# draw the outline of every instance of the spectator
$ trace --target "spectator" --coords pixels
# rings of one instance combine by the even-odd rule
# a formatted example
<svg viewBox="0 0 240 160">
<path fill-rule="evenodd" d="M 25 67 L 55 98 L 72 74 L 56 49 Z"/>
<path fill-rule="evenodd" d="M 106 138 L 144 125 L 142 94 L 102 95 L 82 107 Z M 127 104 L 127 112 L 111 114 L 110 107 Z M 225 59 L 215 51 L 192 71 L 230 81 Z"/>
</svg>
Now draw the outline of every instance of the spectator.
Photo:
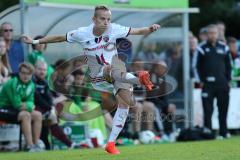
<svg viewBox="0 0 240 160">
<path fill-rule="evenodd" d="M 211 120 L 213 112 L 213 104 L 214 98 L 217 98 L 217 103 L 219 114 L 220 136 L 222 138 L 227 138 L 227 122 L 226 124 L 229 101 L 229 86 L 231 79 L 231 68 L 230 55 L 229 50 L 227 45 L 219 40 L 218 39 L 218 27 L 215 25 L 208 25 L 208 38 L 207 42 L 201 43 L 197 49 L 198 53 L 197 58 L 197 68 L 199 76 L 203 86 L 202 93 L 202 97 L 204 116 L 204 126 L 212 130 L 212 122 Z"/>
<path fill-rule="evenodd" d="M 174 131 L 175 127 L 174 119 L 173 120 L 176 110 L 176 105 L 168 102 L 168 97 L 166 96 L 162 96 L 150 99 L 148 99 L 154 103 L 157 109 L 155 110 L 156 118 L 157 129 L 159 132 L 159 134 L 163 136 L 164 133 L 168 138 L 172 139 L 171 135 Z M 151 71 L 151 81 L 157 86 L 162 82 L 160 81 L 166 73 L 167 69 L 166 70 L 167 66 L 166 63 L 163 61 L 157 61 L 157 62 L 153 64 Z M 160 114 L 160 120 L 162 120 L 163 124 L 163 128 L 162 128 L 158 118 L 156 117 L 159 117 L 159 112 Z M 163 88 L 162 88 L 163 90 L 165 89 Z"/>
<path fill-rule="evenodd" d="M 233 60 L 239 57 L 238 48 L 237 39 L 233 37 L 228 37 L 227 41 L 227 45 L 228 43 L 230 53 Z"/>
<path fill-rule="evenodd" d="M 189 37 L 189 44 L 190 52 L 189 50 L 190 56 L 190 77 L 193 78 L 195 77 L 194 69 L 193 65 L 194 57 L 197 55 L 195 55 L 198 43 L 198 39 L 193 35 Z"/>
<path fill-rule="evenodd" d="M 82 106 L 82 103 L 83 101 L 92 99 L 91 95 L 90 91 L 91 92 L 87 86 L 85 86 L 84 80 L 85 76 L 83 72 L 79 69 L 72 73 L 74 78 L 74 80 L 71 87 L 69 92 L 71 95 L 71 99 L 75 100 L 74 101 L 79 107 L 85 107 L 87 106 Z M 94 96 L 95 100 L 100 101 L 101 99 L 100 93 L 98 92 L 96 97 L 95 98 Z M 85 108 L 85 109 L 83 108 L 84 111 L 88 110 Z"/>
<path fill-rule="evenodd" d="M 139 137 L 139 132 L 143 130 L 149 130 L 153 131 L 154 116 L 154 112 L 155 106 L 152 102 L 146 100 L 146 95 L 143 88 L 141 87 L 135 86 L 134 89 L 134 93 L 135 99 L 137 102 L 135 107 L 130 109 L 130 115 L 132 119 L 133 127 L 133 137 L 134 139 L 138 139 Z M 139 71 L 144 70 L 144 64 L 142 60 L 138 59 L 134 59 L 132 64 L 131 67 L 132 71 L 135 73 Z"/>
<path fill-rule="evenodd" d="M 112 123 L 112 118 L 109 112 L 106 112 L 103 107 L 100 106 L 103 100 L 101 92 L 96 90 L 88 83 L 87 79 L 85 79 L 85 74 L 81 70 L 77 70 L 72 73 L 74 77 L 74 80 L 70 88 L 71 99 L 73 99 L 75 103 L 82 112 L 86 112 L 91 111 L 97 108 L 97 107 L 101 107 L 102 108 L 98 110 L 101 112 L 98 112 L 95 116 L 97 117 L 91 117 L 92 115 L 88 114 L 89 117 L 84 116 L 88 119 L 89 118 L 90 118 L 88 122 L 87 120 L 90 130 L 95 129 L 100 130 L 100 131 L 106 139 L 107 136 L 106 127 L 107 124 L 110 128 Z M 99 104 L 96 106 L 92 105 L 94 104 Z"/>
<path fill-rule="evenodd" d="M 73 67 L 72 71 L 79 70 L 84 70 L 86 67 L 86 62 L 83 56 L 77 56 L 79 57 L 75 57 L 73 61 Z"/>
<path fill-rule="evenodd" d="M 71 142 L 64 133 L 60 126 L 58 124 L 58 120 L 55 109 L 53 105 L 53 102 L 51 93 L 47 82 L 45 79 L 45 77 L 47 73 L 47 65 L 45 61 L 39 60 L 35 63 L 35 73 L 33 79 L 36 85 L 35 96 L 35 100 L 36 110 L 37 110 L 42 113 L 43 117 L 43 121 L 44 120 L 50 121 L 50 126 L 51 134 L 62 142 L 67 146 L 70 148 L 73 148 L 75 144 Z M 46 146 L 47 149 L 50 149 L 48 139 L 48 132 L 43 132 L 41 134 L 41 138 L 44 142 Z M 48 126 L 46 126 L 46 130 L 48 131 Z M 43 128 L 45 127 L 44 125 Z"/>
<path fill-rule="evenodd" d="M 201 27 L 199 34 L 199 38 L 200 42 L 203 42 L 207 40 L 207 27 L 203 27 L 202 29 Z"/>
<path fill-rule="evenodd" d="M 163 54 L 162 55 L 161 60 L 163 60 L 167 65 L 169 69 L 168 74 L 173 77 L 175 78 L 178 83 L 178 87 L 176 91 L 171 95 L 178 98 L 182 98 L 183 88 L 183 65 L 182 48 L 181 44 L 175 44 L 174 46 L 170 48 Z"/>
<path fill-rule="evenodd" d="M 216 23 L 218 30 L 218 40 L 223 41 L 221 42 L 226 42 L 225 33 L 226 27 L 224 23 L 224 22 L 219 21 L 219 22 Z"/>
<path fill-rule="evenodd" d="M 57 61 L 54 66 L 55 71 L 52 76 L 53 86 L 53 90 L 58 93 L 64 94 L 68 94 L 69 92 L 69 87 L 72 82 L 73 82 L 73 78 L 70 71 L 71 67 L 69 63 L 65 60 L 63 59 L 61 59 Z"/>
<path fill-rule="evenodd" d="M 138 58 L 145 61 L 143 62 L 145 63 L 144 66 L 147 70 L 151 68 L 151 64 L 148 64 L 154 60 L 160 59 L 159 58 L 159 57 L 156 52 L 157 46 L 155 42 L 145 42 L 143 45 L 143 49 L 140 53 L 139 52 L 135 58 Z"/>
<path fill-rule="evenodd" d="M 19 75 L 9 80 L 4 84 L 1 92 L 0 93 L 0 109 L 1 107 L 0 114 L 0 119 L 4 120 L 10 123 L 15 123 L 20 122 L 22 131 L 25 137 L 27 146 L 26 149 L 31 152 L 38 151 L 42 150 L 38 145 L 38 141 L 40 136 L 42 125 L 42 116 L 40 112 L 35 110 L 34 99 L 34 94 L 35 88 L 34 84 L 31 79 L 32 78 L 33 68 L 31 64 L 25 63 L 21 63 L 19 67 Z"/>
<path fill-rule="evenodd" d="M 47 62 L 44 56 L 43 57 L 43 52 L 46 50 L 47 46 L 47 44 L 32 44 L 32 47 L 33 51 L 29 54 L 28 55 L 28 60 L 32 65 L 36 65 L 34 64 L 39 60 L 45 61 L 47 64 Z M 48 81 L 51 75 L 54 71 L 54 69 L 50 66 L 48 64 L 46 78 Z M 37 36 L 33 39 L 36 40 L 43 38 L 43 37 L 45 37 L 40 35 L 38 36 Z"/>
<path fill-rule="evenodd" d="M 231 56 L 232 62 L 232 68 L 233 66 L 232 75 L 232 86 L 235 87 L 240 87 L 240 57 L 238 51 L 237 39 L 233 37 L 229 37 L 227 40 L 227 41 L 229 48 Z"/>
<path fill-rule="evenodd" d="M 2 86 L 9 78 L 8 62 L 8 60 L 6 56 L 6 44 L 4 39 L 0 39 L 0 91 Z"/>
<path fill-rule="evenodd" d="M 66 102 L 67 99 L 68 101 L 68 97 L 63 94 L 69 94 L 69 88 L 67 84 L 68 80 L 67 79 L 67 75 L 69 67 L 69 63 L 65 62 L 67 61 L 63 59 L 59 59 L 56 63 L 55 61 L 54 70 L 56 71 L 52 74 L 50 83 L 49 84 L 50 87 L 52 91 L 53 99 L 53 103 L 56 109 L 58 117 L 59 116 L 60 116 L 62 110 L 65 102 Z"/>
<path fill-rule="evenodd" d="M 24 50 L 22 44 L 20 40 L 13 40 L 13 28 L 12 24 L 8 22 L 3 22 L 0 28 L 1 34 L 4 38 L 6 42 L 7 50 L 7 56 L 9 61 L 10 67 L 10 72 L 13 74 L 17 74 L 18 72 L 18 67 L 20 63 L 24 62 Z"/>
</svg>

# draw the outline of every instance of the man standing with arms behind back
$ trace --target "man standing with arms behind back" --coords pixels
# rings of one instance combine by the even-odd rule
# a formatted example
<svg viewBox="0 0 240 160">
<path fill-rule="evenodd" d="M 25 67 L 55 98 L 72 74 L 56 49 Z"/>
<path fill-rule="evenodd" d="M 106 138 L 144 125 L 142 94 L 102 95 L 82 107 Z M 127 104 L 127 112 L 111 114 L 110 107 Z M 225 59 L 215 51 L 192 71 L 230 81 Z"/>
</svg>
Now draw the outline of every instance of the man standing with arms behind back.
<svg viewBox="0 0 240 160">
<path fill-rule="evenodd" d="M 229 101 L 229 95 L 231 75 L 231 66 L 229 48 L 225 43 L 218 40 L 218 29 L 216 25 L 209 25 L 207 29 L 207 34 L 208 38 L 207 41 L 201 43 L 197 48 L 198 53 L 197 58 L 197 68 L 201 83 L 203 84 L 202 94 L 202 98 L 204 115 L 204 126 L 212 130 L 212 120 L 211 120 L 213 112 L 213 106 L 214 98 L 217 98 L 217 103 L 219 115 L 220 134 L 221 138 L 227 138 L 227 116 Z"/>
</svg>

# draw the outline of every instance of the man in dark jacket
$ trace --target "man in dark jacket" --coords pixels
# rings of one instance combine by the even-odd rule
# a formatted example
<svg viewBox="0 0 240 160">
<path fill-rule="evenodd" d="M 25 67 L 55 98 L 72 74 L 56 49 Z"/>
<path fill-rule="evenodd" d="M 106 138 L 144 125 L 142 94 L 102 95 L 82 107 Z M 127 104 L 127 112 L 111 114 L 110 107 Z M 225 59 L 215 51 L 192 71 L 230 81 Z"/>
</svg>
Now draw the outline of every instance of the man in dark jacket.
<svg viewBox="0 0 240 160">
<path fill-rule="evenodd" d="M 227 123 L 226 123 L 229 101 L 229 86 L 231 78 L 231 64 L 230 60 L 229 47 L 224 43 L 218 40 L 218 30 L 216 25 L 209 25 L 207 33 L 208 37 L 207 41 L 200 44 L 197 49 L 198 53 L 197 58 L 197 68 L 201 83 L 203 84 L 202 97 L 204 116 L 204 126 L 212 130 L 212 124 L 211 119 L 213 112 L 213 104 L 214 98 L 217 98 L 217 102 L 219 114 L 220 136 L 225 137 L 227 136 Z"/>
</svg>

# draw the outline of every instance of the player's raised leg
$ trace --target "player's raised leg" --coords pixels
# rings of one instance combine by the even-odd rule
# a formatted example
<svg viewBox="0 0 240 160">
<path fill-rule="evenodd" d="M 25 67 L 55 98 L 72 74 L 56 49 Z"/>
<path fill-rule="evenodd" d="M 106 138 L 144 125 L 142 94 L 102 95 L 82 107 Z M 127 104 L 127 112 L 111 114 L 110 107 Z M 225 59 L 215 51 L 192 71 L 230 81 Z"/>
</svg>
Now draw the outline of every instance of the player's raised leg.
<svg viewBox="0 0 240 160">
<path fill-rule="evenodd" d="M 131 73 L 127 72 L 126 73 L 126 68 L 124 62 L 116 56 L 115 55 L 112 59 L 112 63 L 110 67 L 110 65 L 105 67 L 104 70 L 104 77 L 107 77 L 107 79 L 111 79 L 114 81 L 116 81 L 124 83 L 128 83 L 132 84 L 143 85 L 145 86 L 147 90 L 152 90 L 153 85 L 151 81 L 150 80 L 150 76 L 148 72 L 149 71 L 140 71 L 137 73 L 138 77 L 137 77 Z"/>
</svg>

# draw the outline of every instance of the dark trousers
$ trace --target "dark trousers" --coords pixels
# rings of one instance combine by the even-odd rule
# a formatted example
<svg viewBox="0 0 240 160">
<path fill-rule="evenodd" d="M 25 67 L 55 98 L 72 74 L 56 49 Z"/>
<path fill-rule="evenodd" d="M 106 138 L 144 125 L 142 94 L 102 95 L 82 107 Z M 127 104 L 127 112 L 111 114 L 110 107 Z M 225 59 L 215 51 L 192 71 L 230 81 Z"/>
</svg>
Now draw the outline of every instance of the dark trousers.
<svg viewBox="0 0 240 160">
<path fill-rule="evenodd" d="M 0 108 L 0 121 L 5 121 L 9 123 L 19 123 L 18 119 L 18 115 L 20 112 L 20 111 L 11 106 L 7 106 L 9 107 Z"/>
<path fill-rule="evenodd" d="M 47 123 L 45 122 L 47 121 L 43 121 L 42 126 L 42 128 L 40 138 L 44 143 L 46 148 L 46 150 L 50 150 L 51 148 L 48 138 L 49 132 L 49 127 Z"/>
<path fill-rule="evenodd" d="M 227 115 L 229 103 L 229 88 L 228 86 L 224 87 L 215 87 L 207 85 L 204 85 L 202 92 L 203 111 L 204 113 L 204 126 L 210 129 L 212 129 L 212 120 L 211 122 L 213 111 L 213 102 L 215 97 L 217 99 L 217 103 L 219 115 L 219 117 L 220 135 L 225 137 L 227 133 Z"/>
</svg>

